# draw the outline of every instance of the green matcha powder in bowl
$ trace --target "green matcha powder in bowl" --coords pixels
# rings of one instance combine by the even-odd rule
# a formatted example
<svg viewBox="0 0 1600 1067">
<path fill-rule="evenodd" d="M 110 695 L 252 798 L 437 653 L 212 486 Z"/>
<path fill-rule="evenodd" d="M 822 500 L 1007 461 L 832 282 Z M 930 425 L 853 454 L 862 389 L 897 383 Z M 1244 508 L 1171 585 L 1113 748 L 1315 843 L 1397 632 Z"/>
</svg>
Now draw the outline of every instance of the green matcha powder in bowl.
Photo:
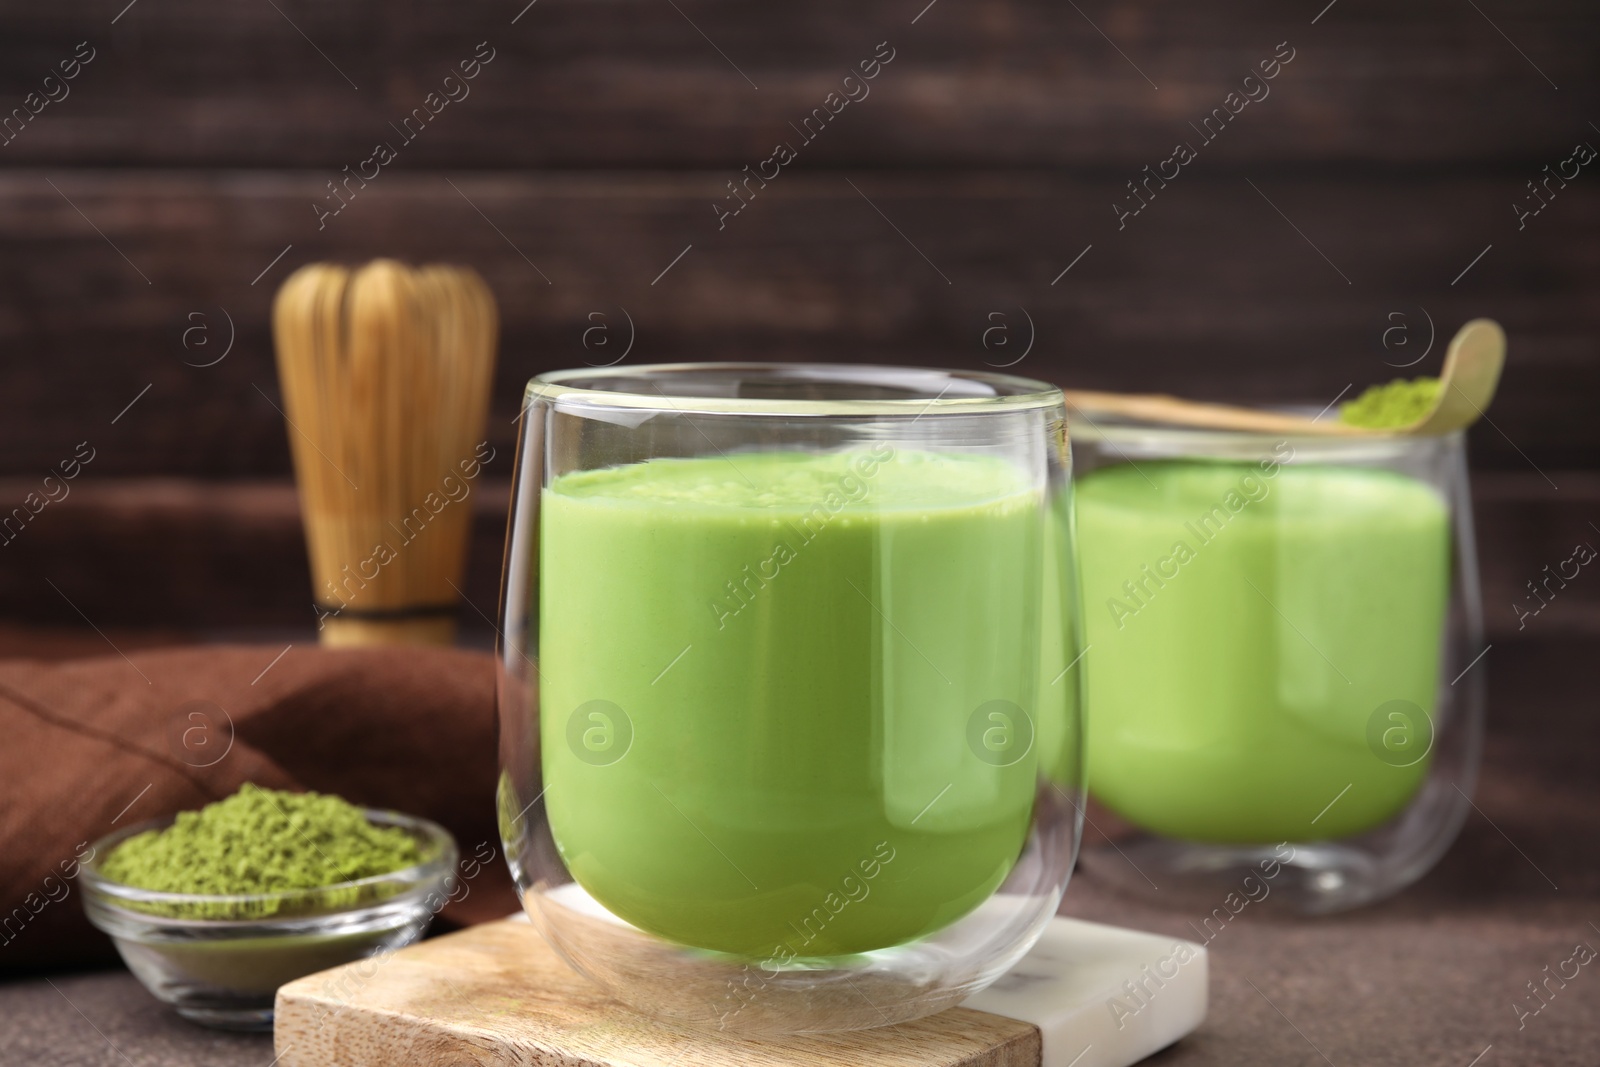
<svg viewBox="0 0 1600 1067">
<path fill-rule="evenodd" d="M 128 966 L 153 994 L 193 1021 L 231 1029 L 270 1029 L 276 988 L 297 978 L 417 941 L 448 896 L 458 853 L 451 835 L 432 822 L 396 813 L 359 808 L 335 796 L 267 790 L 248 783 L 236 794 L 202 809 L 128 828 L 96 842 L 93 861 L 82 868 L 85 908 L 91 922 L 110 935 Z"/>
</svg>

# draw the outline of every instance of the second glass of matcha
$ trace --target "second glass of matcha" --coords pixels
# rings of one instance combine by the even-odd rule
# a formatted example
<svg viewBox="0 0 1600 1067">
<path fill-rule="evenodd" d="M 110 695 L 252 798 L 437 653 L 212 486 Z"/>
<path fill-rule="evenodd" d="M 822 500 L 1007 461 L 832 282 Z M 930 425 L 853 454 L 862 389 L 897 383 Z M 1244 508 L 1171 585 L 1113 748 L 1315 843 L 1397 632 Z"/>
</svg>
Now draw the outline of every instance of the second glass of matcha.
<svg viewBox="0 0 1600 1067">
<path fill-rule="evenodd" d="M 1483 640 L 1463 435 L 1286 437 L 1083 419 L 1073 429 L 1081 465 L 1076 497 L 1086 640 L 1088 755 L 1094 796 L 1139 833 L 1085 853 L 1084 867 L 1095 876 L 1199 916 L 1195 931 L 1209 940 L 1246 906 L 1330 913 L 1382 898 L 1422 876 L 1448 848 L 1469 809 L 1482 733 Z"/>
<path fill-rule="evenodd" d="M 1059 389 L 1001 375 L 831 365 L 699 364 L 554 372 L 529 383 L 502 593 L 500 830 L 530 918 L 573 966 L 634 1007 L 701 1025 L 759 1033 L 856 1029 L 895 1023 L 941 1010 L 995 980 L 1030 947 L 1056 909 L 1078 847 L 1082 799 L 1079 652 L 1067 437 Z"/>
</svg>

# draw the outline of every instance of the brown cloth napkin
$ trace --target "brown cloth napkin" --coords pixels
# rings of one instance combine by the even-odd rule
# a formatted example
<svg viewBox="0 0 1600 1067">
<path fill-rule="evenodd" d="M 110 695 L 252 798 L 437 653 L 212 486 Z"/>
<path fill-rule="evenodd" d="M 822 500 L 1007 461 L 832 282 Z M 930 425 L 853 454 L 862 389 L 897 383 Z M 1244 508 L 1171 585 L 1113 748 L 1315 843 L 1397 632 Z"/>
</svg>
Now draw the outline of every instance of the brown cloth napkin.
<svg viewBox="0 0 1600 1067">
<path fill-rule="evenodd" d="M 464 924 L 503 916 L 518 908 L 495 830 L 496 730 L 493 657 L 478 652 L 419 648 L 340 650 L 212 646 L 110 656 L 64 663 L 0 661 L 0 972 L 74 966 L 115 958 L 110 941 L 86 923 L 78 885 L 67 878 L 90 843 L 113 830 L 224 798 L 246 781 L 272 788 L 328 792 L 365 805 L 433 818 L 454 833 L 463 857 L 494 855 L 469 882 L 466 896 L 441 914 L 445 924 Z"/>
</svg>

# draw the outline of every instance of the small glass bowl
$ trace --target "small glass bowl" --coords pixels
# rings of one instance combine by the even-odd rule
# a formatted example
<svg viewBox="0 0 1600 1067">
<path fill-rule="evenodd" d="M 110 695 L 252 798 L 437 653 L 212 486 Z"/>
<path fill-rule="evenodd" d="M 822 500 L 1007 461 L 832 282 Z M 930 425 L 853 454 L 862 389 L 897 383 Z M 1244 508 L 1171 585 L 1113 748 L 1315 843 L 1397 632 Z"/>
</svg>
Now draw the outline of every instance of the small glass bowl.
<svg viewBox="0 0 1600 1067">
<path fill-rule="evenodd" d="M 417 840 L 425 860 L 406 869 L 311 890 L 245 895 L 201 895 L 151 891 L 108 881 L 99 866 L 123 841 L 137 834 L 171 825 L 173 817 L 149 821 L 106 836 L 93 844 L 93 859 L 79 870 L 88 920 L 111 937 L 126 964 L 152 994 L 192 1021 L 223 1029 L 266 1030 L 272 1027 L 275 990 L 289 981 L 342 964 L 388 952 L 418 940 L 445 901 L 455 877 L 458 849 L 450 834 L 432 821 L 370 808 L 364 813 L 372 824 L 404 830 Z M 222 905 L 255 917 L 218 919 L 198 917 Z"/>
</svg>

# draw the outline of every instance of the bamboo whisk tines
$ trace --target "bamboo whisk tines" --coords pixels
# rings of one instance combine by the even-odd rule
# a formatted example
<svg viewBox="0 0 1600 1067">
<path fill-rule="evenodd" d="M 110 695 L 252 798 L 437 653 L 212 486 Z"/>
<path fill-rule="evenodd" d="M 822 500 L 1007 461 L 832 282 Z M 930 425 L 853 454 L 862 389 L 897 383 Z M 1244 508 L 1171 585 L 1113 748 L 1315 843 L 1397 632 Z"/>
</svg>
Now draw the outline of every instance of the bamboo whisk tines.
<svg viewBox="0 0 1600 1067">
<path fill-rule="evenodd" d="M 483 439 L 496 344 L 497 318 L 493 297 L 480 277 L 469 269 L 444 266 L 411 267 L 382 258 L 355 269 L 329 264 L 307 264 L 287 279 L 277 294 L 272 316 L 277 360 L 313 578 L 313 595 L 322 641 L 331 644 L 450 643 L 471 522 L 470 494 L 490 454 Z"/>
</svg>

